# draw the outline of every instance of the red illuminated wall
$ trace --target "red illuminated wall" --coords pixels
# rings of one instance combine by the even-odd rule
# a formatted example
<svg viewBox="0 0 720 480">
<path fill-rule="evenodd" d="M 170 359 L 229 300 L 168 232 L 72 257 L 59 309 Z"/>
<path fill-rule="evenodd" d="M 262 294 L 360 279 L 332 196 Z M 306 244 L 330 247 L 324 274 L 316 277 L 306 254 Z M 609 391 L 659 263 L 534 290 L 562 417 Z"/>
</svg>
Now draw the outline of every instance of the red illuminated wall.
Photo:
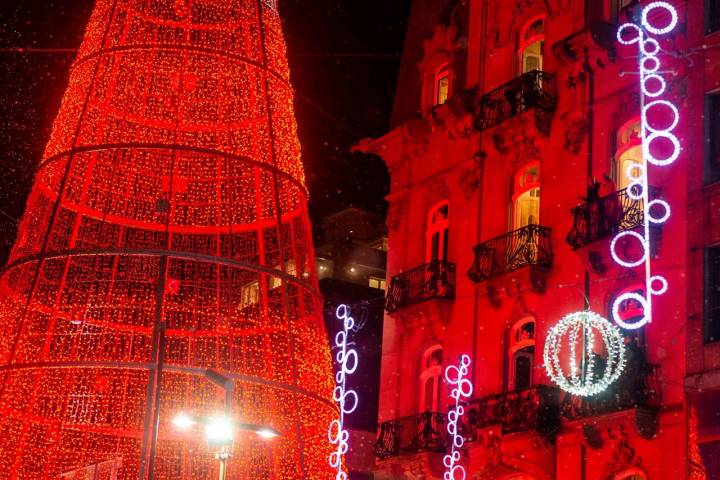
<svg viewBox="0 0 720 480">
<path fill-rule="evenodd" d="M 608 391 L 589 401 L 561 393 L 547 376 L 543 363 L 543 348 L 548 330 L 567 314 L 588 308 L 610 319 L 612 301 L 625 290 L 645 281 L 643 271 L 619 268 L 608 253 L 612 235 L 599 235 L 575 248 L 568 239 L 586 217 L 571 212 L 584 203 L 592 178 L 616 177 L 620 150 L 633 144 L 618 135 L 640 118 L 636 50 L 618 46 L 615 36 L 617 22 L 635 15 L 652 0 L 625 2 L 591 0 L 500 2 L 480 0 L 414 1 L 396 99 L 393 129 L 381 138 L 362 142 L 360 148 L 382 156 L 390 171 L 388 294 L 394 302 L 384 321 L 376 479 L 443 478 L 443 460 L 433 432 L 443 432 L 448 405 L 453 403 L 447 383 L 431 381 L 446 366 L 457 364 L 459 354 L 472 354 L 474 396 L 465 409 L 463 464 L 475 480 L 655 480 L 718 477 L 720 376 L 720 342 L 704 342 L 703 320 L 707 312 L 704 259 L 705 247 L 720 243 L 720 182 L 706 182 L 703 163 L 709 147 L 704 119 L 705 95 L 720 87 L 720 30 L 706 31 L 711 2 L 668 0 L 679 10 L 679 28 L 661 40 L 663 69 L 671 77 L 667 96 L 681 111 L 677 133 L 684 148 L 678 160 L 666 169 L 650 168 L 650 182 L 673 207 L 672 217 L 658 236 L 653 268 L 667 277 L 671 287 L 665 296 L 655 298 L 655 321 L 646 327 L 638 349 L 629 350 L 627 371 Z M 555 87 L 556 106 L 550 111 L 515 109 L 522 48 L 541 33 L 531 25 L 543 18 L 543 70 L 542 89 Z M 548 232 L 547 243 L 536 242 L 527 234 L 513 234 L 517 180 L 535 164 L 538 168 L 539 202 L 536 220 Z M 445 200 L 449 205 L 447 261 L 454 267 L 454 284 L 448 289 L 427 265 L 432 208 Z M 453 97 L 443 105 L 433 105 L 428 95 L 439 67 L 450 64 Z M 516 388 L 515 359 L 530 360 L 527 386 Z M 531 262 L 546 247 L 553 257 L 550 265 Z M 481 111 L 508 116 L 494 125 Z M 600 194 L 618 197 L 618 182 Z M 437 402 L 426 391 L 436 384 Z M 532 321 L 533 331 L 517 330 Z M 633 4 L 619 12 L 619 4 Z M 631 392 L 633 401 L 621 400 Z"/>
<path fill-rule="evenodd" d="M 244 422 L 271 425 L 283 434 L 268 444 L 238 431 L 228 479 L 318 479 L 328 475 L 326 429 L 333 416 L 330 358 L 320 314 L 305 188 L 281 24 L 273 0 L 98 0 L 81 46 L 8 263 L 0 281 L 0 479 L 98 478 L 124 480 L 146 478 L 151 465 L 156 479 L 213 478 L 218 464 L 199 434 L 175 432 L 169 420 L 179 411 L 207 414 L 223 410 L 224 393 L 202 376 L 210 367 L 236 379 L 233 415 Z"/>
</svg>

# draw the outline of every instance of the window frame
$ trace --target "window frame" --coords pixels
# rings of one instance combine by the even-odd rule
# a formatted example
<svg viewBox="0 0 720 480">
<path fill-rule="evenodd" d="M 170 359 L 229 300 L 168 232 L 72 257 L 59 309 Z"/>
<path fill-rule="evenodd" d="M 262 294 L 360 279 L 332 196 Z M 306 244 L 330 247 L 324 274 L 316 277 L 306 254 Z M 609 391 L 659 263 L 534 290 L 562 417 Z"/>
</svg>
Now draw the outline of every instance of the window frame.
<svg viewBox="0 0 720 480">
<path fill-rule="evenodd" d="M 436 260 L 447 262 L 449 254 L 449 238 L 450 216 L 450 203 L 448 199 L 443 199 L 432 206 L 429 210 L 427 215 L 425 231 L 425 257 L 426 263 L 430 263 Z M 440 211 L 442 207 L 447 207 L 447 215 L 443 221 L 434 221 L 434 215 Z M 433 237 L 436 233 L 438 236 L 437 257 L 434 257 L 435 250 Z"/>
<path fill-rule="evenodd" d="M 704 268 L 703 305 L 704 309 L 703 328 L 703 342 L 706 344 L 715 344 L 720 342 L 720 291 L 715 293 L 716 296 L 715 301 L 718 305 L 711 305 L 709 291 L 714 285 L 717 289 L 716 281 L 720 280 L 720 244 L 705 246 L 704 253 Z M 712 261 L 711 254 L 715 255 L 715 263 L 717 263 L 715 274 L 716 278 L 713 280 L 713 273 L 710 267 Z M 717 311 L 714 318 L 710 308 L 714 307 Z M 713 323 L 717 332 L 711 333 Z"/>
<path fill-rule="evenodd" d="M 451 97 L 451 83 L 452 76 L 450 67 L 448 63 L 443 63 L 436 71 L 434 77 L 434 84 L 433 91 L 432 106 L 440 106 L 445 104 Z M 439 99 L 440 93 L 440 81 L 447 78 L 446 97 L 441 103 Z"/>
<path fill-rule="evenodd" d="M 540 42 L 541 51 L 540 56 L 541 61 L 538 70 L 542 71 L 543 70 L 545 43 L 546 38 L 545 31 L 545 15 L 537 15 L 526 22 L 523 26 L 518 35 L 517 54 L 517 62 L 518 64 L 516 70 L 518 77 L 528 72 L 524 71 L 525 66 L 524 57 L 526 49 L 528 48 L 537 42 Z M 539 21 L 542 21 L 542 33 L 527 36 L 531 27 Z"/>
<path fill-rule="evenodd" d="M 704 98 L 704 137 L 709 139 L 705 146 L 704 159 L 704 176 L 705 184 L 711 184 L 720 182 L 720 138 L 717 137 L 720 135 L 720 90 L 713 90 L 715 91 L 706 92 Z M 713 110 L 716 113 L 713 119 Z M 717 101 L 717 105 L 713 104 Z"/>
<path fill-rule="evenodd" d="M 536 364 L 535 356 L 536 352 L 537 319 L 532 315 L 526 315 L 514 322 L 508 331 L 508 344 L 506 358 L 507 369 L 506 378 L 506 391 L 517 391 L 516 382 L 517 378 L 516 371 L 516 361 L 518 357 L 526 357 L 530 359 L 530 372 L 529 385 L 522 388 L 528 388 L 533 386 L 535 382 L 535 376 L 534 372 Z M 520 340 L 517 337 L 520 331 L 528 324 L 532 324 L 533 328 L 533 333 L 532 338 Z"/>
<path fill-rule="evenodd" d="M 705 35 L 709 35 L 720 32 L 720 0 L 705 0 L 704 5 L 705 29 Z"/>
<path fill-rule="evenodd" d="M 540 161 L 534 161 L 526 164 L 517 170 L 513 178 L 510 215 L 511 231 L 530 225 L 530 223 L 521 226 L 518 217 L 518 202 L 521 196 L 536 189 L 538 190 L 537 201 L 538 205 L 536 225 L 540 225 L 540 211 L 542 198 L 541 183 L 542 177 Z M 537 180 L 533 182 L 529 182 L 523 185 L 521 181 L 522 176 L 528 172 L 531 168 L 537 168 Z"/>
<path fill-rule="evenodd" d="M 435 344 L 425 349 L 421 357 L 420 370 L 418 377 L 418 389 L 417 393 L 418 409 L 418 413 L 433 412 L 438 412 L 440 408 L 440 385 L 442 377 L 443 366 L 442 357 L 445 352 L 441 344 Z M 433 396 L 431 409 L 426 409 L 427 385 L 429 379 L 433 379 Z M 428 366 L 428 361 L 432 358 L 434 353 L 440 351 L 441 359 L 440 364 L 436 365 Z"/>
</svg>

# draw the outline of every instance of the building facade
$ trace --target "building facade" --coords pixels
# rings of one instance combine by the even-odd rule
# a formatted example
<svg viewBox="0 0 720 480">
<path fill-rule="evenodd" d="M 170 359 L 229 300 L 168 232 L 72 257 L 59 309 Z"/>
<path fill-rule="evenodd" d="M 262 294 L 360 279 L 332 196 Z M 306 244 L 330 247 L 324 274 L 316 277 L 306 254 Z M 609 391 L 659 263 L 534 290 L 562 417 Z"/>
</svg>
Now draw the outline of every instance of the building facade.
<svg viewBox="0 0 720 480">
<path fill-rule="evenodd" d="M 654 321 L 637 330 L 622 330 L 627 362 L 623 375 L 604 392 L 589 398 L 568 395 L 552 383 L 542 363 L 547 330 L 573 311 L 592 310 L 611 320 L 614 300 L 624 293 L 645 293 L 644 270 L 620 267 L 610 254 L 610 242 L 618 232 L 635 231 L 644 224 L 644 201 L 636 199 L 624 173 L 643 160 L 637 51 L 620 45 L 615 37 L 619 22 L 640 22 L 640 12 L 649 2 L 613 0 L 521 0 L 504 3 L 490 0 L 416 0 L 413 5 L 390 133 L 359 143 L 359 149 L 381 155 L 390 170 L 388 279 L 375 478 L 440 479 L 444 471 L 446 414 L 450 400 L 442 371 L 462 354 L 470 354 L 474 397 L 465 407 L 461 430 L 466 442 L 461 459 L 471 479 L 580 480 L 719 479 L 720 331 L 720 228 L 720 112 L 720 2 L 712 0 L 670 0 L 678 14 L 678 27 L 660 40 L 663 74 L 667 79 L 667 99 L 677 106 L 681 117 L 676 131 L 683 149 L 671 167 L 649 171 L 650 199 L 661 195 L 672 207 L 671 221 L 651 230 L 653 267 L 668 279 L 669 291 L 654 299 Z M 643 314 L 637 301 L 621 302 L 617 314 L 629 323 Z M 638 254 L 630 242 L 615 249 L 628 259 Z"/>
</svg>

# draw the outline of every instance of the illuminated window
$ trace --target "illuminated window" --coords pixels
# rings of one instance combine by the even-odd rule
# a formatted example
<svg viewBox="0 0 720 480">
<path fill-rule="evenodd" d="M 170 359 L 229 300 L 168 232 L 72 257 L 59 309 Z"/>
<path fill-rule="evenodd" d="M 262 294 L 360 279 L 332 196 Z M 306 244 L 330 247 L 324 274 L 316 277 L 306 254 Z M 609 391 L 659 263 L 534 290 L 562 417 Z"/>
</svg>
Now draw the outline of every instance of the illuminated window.
<svg viewBox="0 0 720 480">
<path fill-rule="evenodd" d="M 449 97 L 450 89 L 450 72 L 447 66 L 445 66 L 436 74 L 435 81 L 435 90 L 434 101 L 435 105 L 441 105 L 445 103 Z"/>
<path fill-rule="evenodd" d="M 524 168 L 516 175 L 513 193 L 513 228 L 516 229 L 529 225 L 539 224 L 540 194 L 540 174 L 539 165 L 534 164 Z"/>
<path fill-rule="evenodd" d="M 720 91 L 705 95 L 705 138 L 708 139 L 705 150 L 705 179 L 707 183 L 711 183 L 720 181 Z"/>
<path fill-rule="evenodd" d="M 720 0 L 705 0 L 706 10 L 705 15 L 706 23 L 706 33 L 712 33 L 720 30 Z"/>
<path fill-rule="evenodd" d="M 419 379 L 419 412 L 435 412 L 439 411 L 439 389 L 442 371 L 443 351 L 441 346 L 437 345 L 426 350 L 422 357 L 421 364 L 421 371 Z"/>
<path fill-rule="evenodd" d="M 614 167 L 613 175 L 618 191 L 628 187 L 630 183 L 627 173 L 628 169 L 633 165 L 638 165 L 642 163 L 642 157 L 641 124 L 639 120 L 634 120 L 619 129 L 616 138 L 615 164 Z"/>
<path fill-rule="evenodd" d="M 509 364 L 507 385 L 510 390 L 518 390 L 530 387 L 533 383 L 533 377 L 535 349 L 535 322 L 533 317 L 526 317 L 516 323 L 511 329 L 509 333 L 509 343 L 508 358 Z"/>
<path fill-rule="evenodd" d="M 246 284 L 242 287 L 241 294 L 241 308 L 245 308 L 252 305 L 258 304 L 260 300 L 260 285 L 258 281 L 257 281 Z"/>
<path fill-rule="evenodd" d="M 705 298 L 704 302 L 705 312 L 705 329 L 704 336 L 707 343 L 720 341 L 720 246 L 714 246 L 705 249 Z"/>
<path fill-rule="evenodd" d="M 428 215 L 426 235 L 426 262 L 438 260 L 446 261 L 448 252 L 449 220 L 449 203 L 446 201 L 441 201 L 432 208 Z"/>
<path fill-rule="evenodd" d="M 542 18 L 533 21 L 526 27 L 520 39 L 520 73 L 526 73 L 535 70 L 542 70 L 543 66 L 544 30 L 544 21 Z"/>
<path fill-rule="evenodd" d="M 386 290 L 386 279 L 377 277 L 369 277 L 369 287 L 377 289 Z"/>
</svg>

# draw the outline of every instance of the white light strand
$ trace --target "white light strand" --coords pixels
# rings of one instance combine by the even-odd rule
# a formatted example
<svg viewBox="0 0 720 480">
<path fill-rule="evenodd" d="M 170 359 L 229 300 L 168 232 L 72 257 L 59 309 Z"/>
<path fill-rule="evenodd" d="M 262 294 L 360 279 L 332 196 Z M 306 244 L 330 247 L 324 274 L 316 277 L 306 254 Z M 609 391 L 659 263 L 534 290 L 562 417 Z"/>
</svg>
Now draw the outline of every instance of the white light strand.
<svg viewBox="0 0 720 480">
<path fill-rule="evenodd" d="M 650 201 L 649 196 L 648 163 L 660 167 L 669 165 L 679 158 L 681 146 L 678 138 L 673 132 L 679 121 L 679 112 L 676 106 L 669 101 L 657 98 L 666 93 L 667 83 L 660 73 L 661 62 L 658 56 L 661 50 L 659 42 L 649 35 L 663 35 L 671 32 L 678 24 L 678 15 L 676 10 L 670 3 L 663 1 L 655 1 L 644 7 L 641 14 L 641 25 L 626 23 L 618 27 L 617 38 L 622 45 L 638 45 L 641 112 L 642 163 L 638 165 L 631 165 L 625 173 L 630 182 L 627 191 L 630 198 L 643 201 L 644 216 L 642 233 L 627 231 L 618 233 L 611 242 L 610 249 L 611 255 L 615 262 L 626 268 L 633 268 L 645 264 L 646 289 L 643 296 L 636 293 L 627 293 L 620 296 L 614 302 L 612 312 L 614 322 L 625 329 L 636 329 L 652 322 L 652 296 L 666 293 L 669 284 L 664 277 L 652 274 L 650 224 L 664 224 L 671 216 L 671 207 L 666 201 L 658 199 Z M 622 259 L 617 250 L 618 242 L 624 238 L 635 238 L 641 247 L 641 256 L 635 260 Z M 627 301 L 636 301 L 642 306 L 643 316 L 639 319 L 628 323 L 621 317 L 621 305 Z M 650 147 L 656 142 L 663 140 L 672 146 L 672 152 L 664 158 L 655 157 Z M 673 119 L 665 126 L 650 123 L 649 118 L 653 113 L 657 116 L 664 111 Z M 657 25 L 657 19 L 664 16 L 670 16 L 665 25 Z M 661 214 L 654 216 L 650 213 L 653 206 L 656 210 L 661 210 Z M 653 288 L 656 283 L 660 283 L 660 288 Z"/>
<path fill-rule="evenodd" d="M 446 468 L 444 476 L 444 480 L 465 480 L 466 476 L 466 470 L 460 463 L 460 450 L 464 444 L 464 437 L 458 430 L 458 423 L 460 418 L 464 413 L 464 407 L 460 404 L 462 399 L 468 399 L 472 395 L 473 389 L 472 383 L 467 377 L 472 358 L 464 354 L 460 357 L 459 366 L 448 366 L 445 371 L 445 379 L 448 384 L 453 386 L 449 396 L 455 400 L 455 406 L 450 408 L 447 417 L 447 431 L 452 439 L 452 445 L 451 452 L 444 456 L 443 462 Z"/>
<path fill-rule="evenodd" d="M 618 379 L 625 367 L 625 349 L 623 336 L 617 327 L 596 313 L 587 311 L 571 313 L 564 317 L 548 332 L 544 349 L 544 365 L 549 377 L 563 390 L 577 396 L 591 396 L 601 392 Z M 595 368 L 599 357 L 606 359 L 604 369 Z M 602 347 L 601 353 L 607 354 L 607 358 L 594 352 L 595 347 Z M 567 371 L 562 367 L 562 360 L 567 360 L 569 367 Z M 596 346 L 597 334 L 603 342 Z M 578 354 L 578 338 L 581 338 L 580 353 Z M 567 344 L 568 353 L 563 351 L 563 345 Z"/>
<path fill-rule="evenodd" d="M 358 405 L 358 394 L 353 390 L 346 390 L 346 384 L 347 376 L 352 374 L 356 371 L 358 364 L 358 355 L 356 350 L 347 347 L 351 344 L 348 337 L 355 324 L 354 318 L 350 314 L 348 305 L 342 304 L 336 308 L 336 318 L 343 322 L 343 329 L 335 335 L 335 347 L 339 349 L 336 358 L 339 368 L 335 376 L 336 384 L 333 395 L 339 406 L 339 418 L 331 422 L 328 432 L 328 438 L 331 444 L 336 446 L 336 450 L 329 455 L 329 465 L 337 471 L 335 480 L 347 480 L 348 476 L 343 469 L 343 458 L 349 448 L 349 433 L 344 427 L 345 416 L 354 412 Z"/>
</svg>

